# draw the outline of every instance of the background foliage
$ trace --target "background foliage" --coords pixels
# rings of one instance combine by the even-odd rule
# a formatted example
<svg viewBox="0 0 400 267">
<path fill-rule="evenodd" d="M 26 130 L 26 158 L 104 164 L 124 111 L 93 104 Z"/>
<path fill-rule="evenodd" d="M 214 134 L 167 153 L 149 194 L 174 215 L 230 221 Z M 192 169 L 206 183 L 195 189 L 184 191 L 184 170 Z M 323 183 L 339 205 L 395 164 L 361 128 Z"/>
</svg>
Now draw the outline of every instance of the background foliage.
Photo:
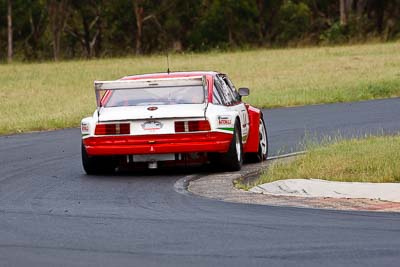
<svg viewBox="0 0 400 267">
<path fill-rule="evenodd" d="M 158 53 L 168 50 L 179 52 L 188 51 L 224 50 L 234 48 L 290 46 L 358 42 L 363 42 L 373 39 L 383 41 L 398 39 L 400 35 L 400 0 L 228 0 L 84 0 L 0 0 L 0 60 L 38 60 L 124 56 L 130 54 L 141 54 Z M 12 50 L 10 55 L 8 40 L 10 31 L 12 35 Z M 8 23 L 7 14 L 11 14 L 12 28 Z"/>
</svg>

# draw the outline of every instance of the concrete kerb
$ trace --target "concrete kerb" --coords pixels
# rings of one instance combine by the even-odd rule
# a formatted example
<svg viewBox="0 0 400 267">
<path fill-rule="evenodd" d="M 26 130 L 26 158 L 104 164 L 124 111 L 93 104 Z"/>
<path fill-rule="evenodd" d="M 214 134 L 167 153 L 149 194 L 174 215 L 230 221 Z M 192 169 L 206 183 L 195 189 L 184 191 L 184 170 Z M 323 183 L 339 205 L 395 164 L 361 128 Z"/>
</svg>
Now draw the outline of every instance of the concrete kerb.
<svg viewBox="0 0 400 267">
<path fill-rule="evenodd" d="M 239 179 L 248 182 L 259 177 L 260 173 L 264 170 L 273 162 L 279 160 L 292 160 L 297 156 L 306 152 L 299 152 L 271 157 L 266 161 L 260 164 L 245 164 L 240 172 L 227 172 L 208 174 L 197 174 L 187 176 L 177 181 L 174 186 L 176 192 L 187 195 L 194 195 L 217 200 L 228 202 L 251 204 L 257 204 L 275 206 L 322 209 L 337 210 L 344 210 L 400 212 L 400 203 L 379 200 L 367 199 L 334 198 L 322 197 L 309 197 L 279 196 L 256 193 L 239 189 L 234 186 L 235 181 Z"/>
<path fill-rule="evenodd" d="M 193 193 L 188 190 L 188 189 L 190 182 L 212 175 L 217 175 L 215 174 L 203 174 L 205 175 L 197 174 L 193 174 L 184 177 L 176 181 L 174 185 L 174 189 L 179 193 L 187 195 L 192 195 Z M 259 168 L 251 170 L 243 170 L 240 172 L 240 176 L 238 179 L 233 180 L 236 181 L 239 179 L 242 179 L 246 181 L 250 181 L 259 177 L 259 176 L 263 170 L 262 165 L 260 165 Z M 285 158 L 294 157 L 306 153 L 306 151 L 298 151 L 300 152 L 295 152 L 286 154 L 269 157 L 268 156 L 268 161 L 280 159 Z"/>
</svg>

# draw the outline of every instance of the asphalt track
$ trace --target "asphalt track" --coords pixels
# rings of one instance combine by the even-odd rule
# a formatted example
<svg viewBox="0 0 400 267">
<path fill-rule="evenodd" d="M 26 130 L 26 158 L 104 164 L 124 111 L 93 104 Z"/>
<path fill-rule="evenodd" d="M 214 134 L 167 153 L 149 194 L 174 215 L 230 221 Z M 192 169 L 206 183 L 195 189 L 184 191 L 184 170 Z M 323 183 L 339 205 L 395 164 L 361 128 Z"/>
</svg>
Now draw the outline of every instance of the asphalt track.
<svg viewBox="0 0 400 267">
<path fill-rule="evenodd" d="M 174 183 L 188 173 L 195 173 L 198 169 L 136 173 L 111 176 L 86 176 L 83 172 L 80 161 L 80 132 L 76 129 L 0 137 L 0 266 L 247 266 L 400 266 L 400 214 L 363 212 L 346 212 L 226 203 L 178 193 L 174 189 Z M 390 99 L 347 104 L 318 105 L 305 107 L 264 110 L 269 132 L 271 155 L 303 149 L 300 144 L 309 139 L 321 140 L 323 136 L 340 136 L 344 138 L 369 134 L 394 134 L 400 132 L 400 99 Z"/>
</svg>

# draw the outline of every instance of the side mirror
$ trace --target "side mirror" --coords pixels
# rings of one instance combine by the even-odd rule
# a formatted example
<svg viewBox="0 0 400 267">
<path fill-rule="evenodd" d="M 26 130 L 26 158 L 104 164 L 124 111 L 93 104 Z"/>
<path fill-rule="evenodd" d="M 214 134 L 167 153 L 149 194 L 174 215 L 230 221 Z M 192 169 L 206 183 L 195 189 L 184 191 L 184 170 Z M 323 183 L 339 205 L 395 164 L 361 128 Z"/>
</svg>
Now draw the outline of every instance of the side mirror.
<svg viewBox="0 0 400 267">
<path fill-rule="evenodd" d="M 241 97 L 246 96 L 248 96 L 250 93 L 249 88 L 239 88 L 238 92 Z"/>
</svg>

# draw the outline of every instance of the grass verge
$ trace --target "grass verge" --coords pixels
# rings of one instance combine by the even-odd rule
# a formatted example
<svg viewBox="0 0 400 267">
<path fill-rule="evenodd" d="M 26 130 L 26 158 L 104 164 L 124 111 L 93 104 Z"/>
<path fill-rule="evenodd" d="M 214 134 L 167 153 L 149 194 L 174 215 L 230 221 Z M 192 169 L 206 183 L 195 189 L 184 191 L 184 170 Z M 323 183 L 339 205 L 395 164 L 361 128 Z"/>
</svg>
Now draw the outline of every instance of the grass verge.
<svg viewBox="0 0 400 267">
<path fill-rule="evenodd" d="M 376 183 L 391 182 L 400 182 L 400 170 L 399 166 L 400 158 L 400 136 L 382 136 L 380 137 L 369 137 L 365 139 L 359 139 L 343 140 L 332 144 L 324 145 L 317 145 L 308 149 L 307 153 L 298 157 L 294 160 L 287 163 L 273 163 L 266 172 L 262 174 L 260 178 L 250 184 L 239 182 L 236 186 L 240 188 L 247 189 L 260 184 L 271 182 L 278 180 L 296 178 L 318 178 L 332 181 L 355 182 L 372 182 Z"/>
<path fill-rule="evenodd" d="M 245 101 L 259 107 L 275 107 L 353 101 L 400 96 L 400 43 L 393 43 L 330 47 L 268 50 L 264 49 L 223 53 L 187 54 L 171 55 L 171 70 L 216 70 L 228 73 L 238 87 L 249 86 L 252 94 Z M 148 56 L 118 59 L 103 59 L 99 60 L 37 63 L 19 63 L 0 65 L 0 134 L 78 126 L 81 118 L 90 115 L 95 107 L 95 98 L 93 92 L 93 80 L 115 79 L 130 74 L 166 71 L 166 60 L 164 56 Z"/>
</svg>

